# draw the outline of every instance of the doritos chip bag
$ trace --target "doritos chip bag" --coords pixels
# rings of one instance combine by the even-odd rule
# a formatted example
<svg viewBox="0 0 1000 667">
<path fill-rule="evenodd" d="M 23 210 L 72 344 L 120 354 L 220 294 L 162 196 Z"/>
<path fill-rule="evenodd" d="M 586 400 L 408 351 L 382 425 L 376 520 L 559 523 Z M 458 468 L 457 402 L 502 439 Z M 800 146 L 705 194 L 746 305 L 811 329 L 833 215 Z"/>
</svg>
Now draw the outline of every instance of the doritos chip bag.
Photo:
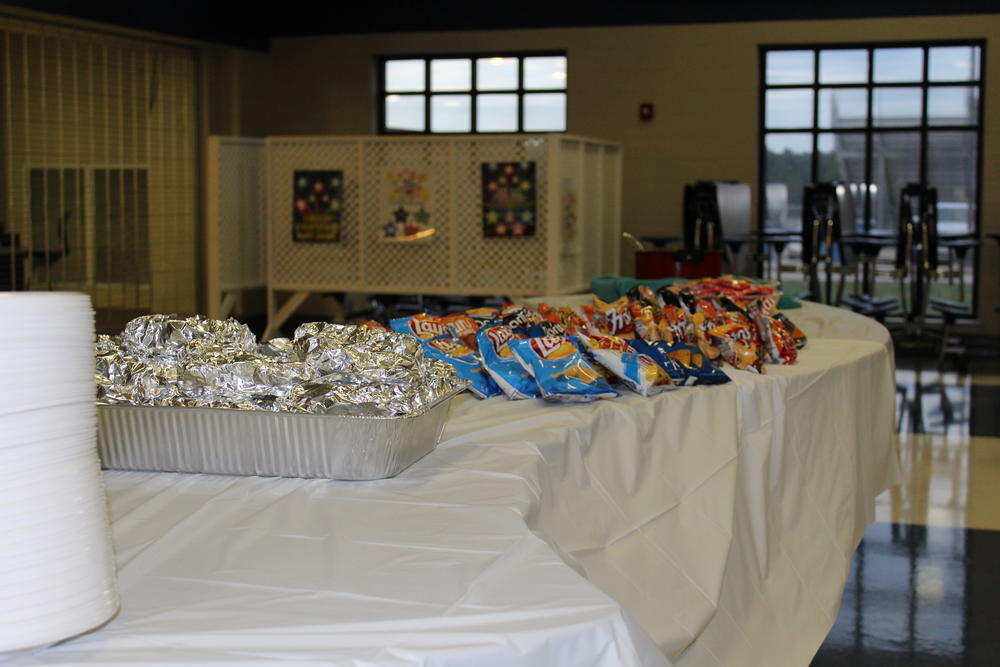
<svg viewBox="0 0 1000 667">
<path fill-rule="evenodd" d="M 545 400 L 560 402 L 579 402 L 614 397 L 619 395 L 584 357 L 572 340 L 567 337 L 545 337 L 511 340 L 508 344 L 514 355 L 526 370 L 531 373 Z"/>
<path fill-rule="evenodd" d="M 477 397 L 483 399 L 502 394 L 501 390 L 484 369 L 475 352 L 448 336 L 442 336 L 434 339 L 421 341 L 426 355 L 431 358 L 444 361 L 452 365 L 456 370 L 459 377 L 470 381 L 470 391 Z"/>
<path fill-rule="evenodd" d="M 507 325 L 482 327 L 476 334 L 478 346 L 483 366 L 495 382 L 509 399 L 516 400 L 537 397 L 541 394 L 533 377 L 514 356 L 509 346 L 509 342 L 516 339 L 523 339 L 524 335 L 516 334 Z"/>
<path fill-rule="evenodd" d="M 712 341 L 719 350 L 724 360 L 739 370 L 747 370 L 761 372 L 763 367 L 763 362 L 754 343 L 755 333 L 748 324 L 730 322 L 711 329 L 709 335 Z"/>
<path fill-rule="evenodd" d="M 698 347 L 682 343 L 676 343 L 665 350 L 668 356 L 697 374 L 697 384 L 722 384 L 730 382 L 730 378 L 707 359 Z"/>
</svg>

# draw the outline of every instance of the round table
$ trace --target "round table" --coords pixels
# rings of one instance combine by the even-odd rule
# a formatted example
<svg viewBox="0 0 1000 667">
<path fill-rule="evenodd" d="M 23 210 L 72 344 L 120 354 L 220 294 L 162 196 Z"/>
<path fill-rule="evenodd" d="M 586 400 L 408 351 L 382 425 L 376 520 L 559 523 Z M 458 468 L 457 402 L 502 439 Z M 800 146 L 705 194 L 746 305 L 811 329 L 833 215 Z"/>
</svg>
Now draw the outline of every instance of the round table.
<svg viewBox="0 0 1000 667">
<path fill-rule="evenodd" d="M 855 546 L 873 517 L 874 498 L 895 479 L 891 342 L 883 327 L 849 312 L 811 304 L 787 313 L 812 337 L 795 366 L 769 366 L 764 376 L 729 369 L 732 384 L 684 388 L 646 400 L 634 394 L 592 404 L 563 405 L 458 397 L 438 448 L 394 479 L 363 482 L 109 471 L 105 475 L 117 554 L 123 610 L 105 628 L 18 659 L 17 664 L 244 664 L 307 660 L 342 665 L 742 665 L 807 664 L 833 623 Z"/>
</svg>

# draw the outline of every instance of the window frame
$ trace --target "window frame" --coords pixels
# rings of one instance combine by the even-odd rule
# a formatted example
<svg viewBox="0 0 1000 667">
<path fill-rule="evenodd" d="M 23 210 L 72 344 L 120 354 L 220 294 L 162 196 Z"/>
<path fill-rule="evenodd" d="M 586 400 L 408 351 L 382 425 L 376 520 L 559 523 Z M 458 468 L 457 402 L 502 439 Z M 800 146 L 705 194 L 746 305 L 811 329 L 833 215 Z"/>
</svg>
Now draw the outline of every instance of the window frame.
<svg viewBox="0 0 1000 667">
<path fill-rule="evenodd" d="M 765 199 L 767 158 L 766 137 L 770 134 L 811 134 L 811 150 L 809 182 L 816 182 L 819 171 L 819 139 L 821 134 L 864 134 L 864 183 L 873 183 L 873 137 L 875 133 L 915 132 L 919 134 L 919 184 L 928 185 L 928 135 L 940 132 L 974 132 L 977 151 L 975 169 L 976 188 L 971 233 L 978 239 L 982 232 L 982 205 L 985 89 L 987 57 L 986 39 L 979 39 L 813 43 L 762 44 L 758 46 L 758 173 L 757 201 L 758 229 L 763 230 L 766 223 L 767 203 Z M 962 86 L 977 87 L 979 92 L 974 124 L 965 125 L 929 124 L 928 119 L 928 91 L 933 88 Z M 812 122 L 808 127 L 768 129 L 766 125 L 766 91 L 783 89 L 811 89 L 813 97 Z M 821 128 L 819 124 L 820 90 L 862 89 L 867 92 L 865 121 L 863 125 L 839 128 Z M 963 81 L 929 81 L 929 49 L 937 47 L 960 47 L 979 47 L 979 61 L 978 78 Z M 874 91 L 893 88 L 921 88 L 920 122 L 904 125 L 876 125 L 874 115 Z M 923 52 L 922 74 L 920 82 L 874 82 L 874 50 L 883 48 L 921 48 Z M 868 71 L 865 83 L 819 83 L 819 57 L 822 50 L 853 50 L 867 49 Z M 813 83 L 767 84 L 767 53 L 780 51 L 813 51 Z M 978 317 L 980 249 L 973 249 L 973 272 L 977 276 L 972 285 L 972 317 Z M 862 205 L 864 230 L 869 232 L 873 226 L 873 214 L 870 188 L 866 188 Z"/>
<path fill-rule="evenodd" d="M 562 93 L 567 96 L 566 121 L 568 118 L 569 78 L 569 58 L 565 49 L 550 49 L 548 50 L 403 54 L 380 55 L 375 58 L 375 111 L 374 118 L 377 134 L 388 136 L 399 135 L 404 136 L 492 135 L 538 133 L 567 133 L 568 123 L 564 122 L 564 130 L 524 130 L 524 94 L 549 93 Z M 517 96 L 517 129 L 512 131 L 480 131 L 476 129 L 477 97 L 485 94 L 511 94 Z M 431 100 L 436 95 L 470 95 L 470 131 L 432 132 Z M 423 95 L 425 130 L 402 130 L 386 128 L 385 98 L 392 94 Z M 532 57 L 566 57 L 567 78 L 565 87 L 545 89 L 524 89 L 524 59 Z M 518 88 L 507 90 L 478 90 L 476 60 L 484 58 L 518 58 Z M 468 91 L 431 92 L 431 61 L 438 59 L 467 59 L 471 61 L 470 86 Z M 385 63 L 393 60 L 424 60 L 424 88 L 420 91 L 386 92 Z"/>
</svg>

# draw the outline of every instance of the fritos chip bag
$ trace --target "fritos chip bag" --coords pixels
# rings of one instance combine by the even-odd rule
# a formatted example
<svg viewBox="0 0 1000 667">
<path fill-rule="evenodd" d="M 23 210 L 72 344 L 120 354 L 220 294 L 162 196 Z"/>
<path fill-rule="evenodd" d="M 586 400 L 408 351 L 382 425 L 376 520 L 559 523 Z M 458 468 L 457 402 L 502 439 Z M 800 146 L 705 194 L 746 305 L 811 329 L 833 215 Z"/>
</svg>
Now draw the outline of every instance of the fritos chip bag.
<svg viewBox="0 0 1000 667">
<path fill-rule="evenodd" d="M 508 341 L 508 345 L 516 358 L 527 371 L 531 373 L 545 400 L 561 402 L 582 402 L 620 396 L 584 357 L 573 341 L 567 337 L 543 337 Z"/>
<path fill-rule="evenodd" d="M 605 367 L 611 370 L 624 385 L 634 392 L 647 397 L 675 387 L 668 373 L 662 368 L 648 355 L 640 353 L 625 340 L 617 337 L 593 335 L 583 335 L 579 337 L 588 347 L 591 354 Z"/>
<path fill-rule="evenodd" d="M 627 297 L 622 297 L 612 303 L 606 303 L 595 296 L 592 319 L 594 324 L 600 333 L 629 339 L 635 337 L 635 328 Z"/>
<path fill-rule="evenodd" d="M 502 394 L 501 390 L 485 370 L 475 352 L 460 343 L 448 335 L 421 341 L 426 355 L 431 358 L 444 361 L 452 365 L 456 370 L 459 377 L 470 381 L 470 391 L 478 398 L 484 399 Z"/>
<path fill-rule="evenodd" d="M 708 332 L 712 341 L 719 350 L 723 359 L 738 370 L 745 370 L 762 372 L 763 362 L 754 343 L 755 334 L 750 325 L 739 323 L 731 322 L 715 327 Z"/>
<path fill-rule="evenodd" d="M 509 399 L 514 400 L 539 397 L 541 393 L 533 377 L 514 356 L 509 346 L 509 342 L 516 339 L 523 339 L 523 335 L 515 334 L 510 327 L 503 325 L 497 326 L 485 326 L 476 333 L 477 342 L 483 366 L 495 382 Z"/>
</svg>

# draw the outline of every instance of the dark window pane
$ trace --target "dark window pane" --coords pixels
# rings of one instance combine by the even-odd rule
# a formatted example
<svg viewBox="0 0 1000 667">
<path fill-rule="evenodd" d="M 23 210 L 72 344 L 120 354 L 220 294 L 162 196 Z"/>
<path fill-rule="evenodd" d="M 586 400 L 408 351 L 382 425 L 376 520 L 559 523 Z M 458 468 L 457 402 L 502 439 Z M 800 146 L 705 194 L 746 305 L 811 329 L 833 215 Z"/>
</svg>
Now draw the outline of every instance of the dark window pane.
<svg viewBox="0 0 1000 667">
<path fill-rule="evenodd" d="M 766 60 L 765 70 L 766 68 L 765 80 L 766 84 L 810 84 L 814 82 L 813 65 L 813 51 L 808 50 L 800 51 L 769 51 L 765 54 Z"/>
<path fill-rule="evenodd" d="M 922 92 L 920 88 L 914 87 L 906 87 L 904 88 L 875 88 L 873 100 L 873 124 L 878 127 L 918 125 L 921 120 Z"/>
<path fill-rule="evenodd" d="M 425 61 L 421 59 L 410 59 L 408 60 L 390 60 L 385 62 L 385 92 L 415 92 L 425 90 Z"/>
<path fill-rule="evenodd" d="M 766 91 L 765 96 L 765 127 L 769 129 L 792 128 L 805 128 L 812 127 L 813 119 L 813 89 L 775 89 Z"/>
<path fill-rule="evenodd" d="M 547 89 L 566 89 L 567 79 L 566 56 L 551 56 L 549 57 L 527 57 L 523 59 L 524 65 L 524 80 L 523 87 L 528 90 Z"/>
<path fill-rule="evenodd" d="M 425 115 L 425 95 L 396 95 L 386 95 L 385 102 L 386 129 L 390 130 L 413 131 L 424 131 L 426 126 Z"/>
<path fill-rule="evenodd" d="M 861 88 L 836 88 L 832 89 L 820 89 L 819 94 L 819 110 L 818 123 L 820 128 L 835 128 L 862 127 L 866 124 L 867 112 L 867 89 Z"/>
<path fill-rule="evenodd" d="M 819 58 L 819 80 L 821 84 L 842 83 L 866 83 L 868 79 L 868 51 L 864 49 L 837 49 L 820 51 Z"/>
<path fill-rule="evenodd" d="M 468 91 L 471 87 L 471 61 L 467 59 L 436 59 L 431 61 L 430 67 L 431 73 L 431 90 L 436 92 L 447 91 Z"/>
<path fill-rule="evenodd" d="M 481 58 L 476 60 L 477 74 L 477 90 L 513 90 L 518 87 L 519 67 L 518 58 L 511 58 L 493 57 L 491 58 Z"/>
<path fill-rule="evenodd" d="M 797 228 L 800 224 L 803 188 L 811 180 L 812 135 L 808 133 L 773 133 L 765 135 L 765 177 L 766 187 L 765 191 L 766 213 L 765 227 Z"/>
<path fill-rule="evenodd" d="M 431 99 L 431 132 L 469 132 L 471 128 L 471 95 L 433 95 Z"/>
<path fill-rule="evenodd" d="M 876 83 L 914 82 L 923 81 L 923 48 L 884 48 L 874 50 L 873 79 Z"/>
<path fill-rule="evenodd" d="M 928 77 L 929 81 L 971 81 L 980 79 L 980 48 L 971 46 L 955 46 L 953 47 L 933 47 L 929 49 Z"/>
<path fill-rule="evenodd" d="M 872 227 L 878 229 L 895 230 L 899 211 L 899 200 L 901 189 L 907 184 L 919 181 L 919 155 L 920 135 L 916 132 L 901 132 L 885 133 L 875 132 L 872 137 L 872 182 L 870 189 L 872 220 Z"/>
<path fill-rule="evenodd" d="M 853 204 L 853 210 L 843 212 L 843 224 L 848 230 L 852 225 L 858 228 L 863 228 L 865 176 L 865 138 L 863 133 L 819 133 L 817 147 L 819 153 L 817 168 L 817 181 L 843 183 L 847 189 Z"/>
<path fill-rule="evenodd" d="M 517 132 L 518 96 L 515 94 L 484 94 L 477 97 L 477 121 L 476 126 L 478 132 Z"/>
<path fill-rule="evenodd" d="M 564 131 L 566 127 L 566 95 L 562 93 L 538 93 L 534 94 L 525 94 L 523 98 L 524 110 L 524 131 Z"/>
<path fill-rule="evenodd" d="M 928 184 L 938 189 L 938 230 L 941 235 L 959 235 L 974 232 L 976 191 L 977 142 L 976 132 L 957 132 L 939 131 L 928 133 Z"/>
<path fill-rule="evenodd" d="M 975 125 L 978 121 L 978 87 L 966 86 L 932 87 L 928 89 L 928 100 L 927 104 L 928 124 L 933 125 Z"/>
</svg>

